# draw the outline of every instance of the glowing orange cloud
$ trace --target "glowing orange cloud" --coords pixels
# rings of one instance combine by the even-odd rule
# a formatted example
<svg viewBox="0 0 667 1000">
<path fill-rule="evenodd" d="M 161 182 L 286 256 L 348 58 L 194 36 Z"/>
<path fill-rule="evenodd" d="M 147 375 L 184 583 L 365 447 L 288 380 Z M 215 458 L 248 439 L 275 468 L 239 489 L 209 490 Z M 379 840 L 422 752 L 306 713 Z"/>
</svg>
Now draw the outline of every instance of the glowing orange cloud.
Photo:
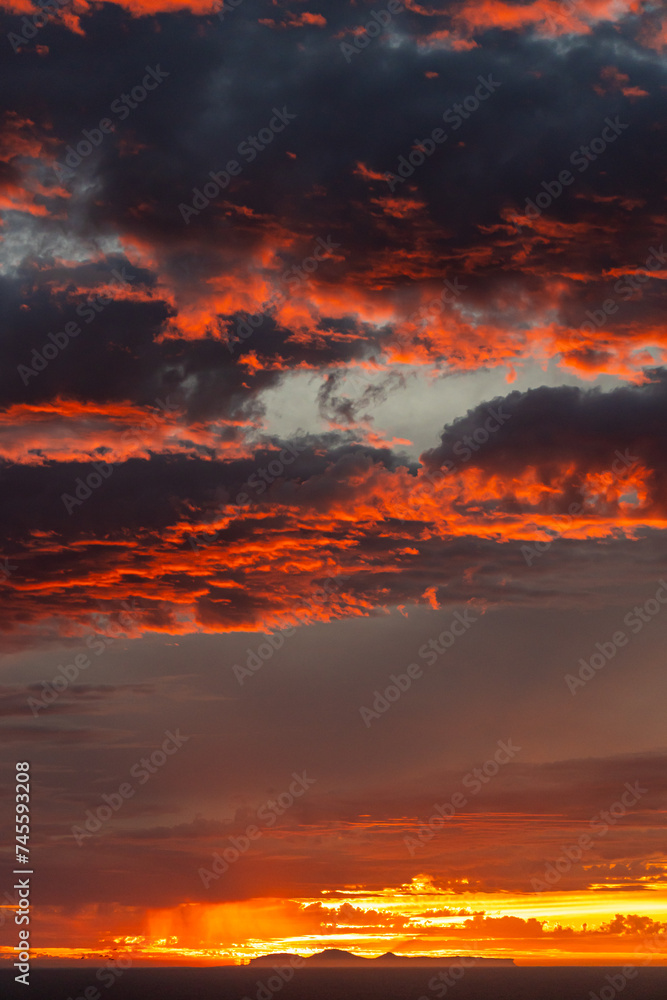
<svg viewBox="0 0 667 1000">
<path fill-rule="evenodd" d="M 439 888 L 429 875 L 419 875 L 406 884 L 373 891 L 360 886 L 326 891 L 312 898 L 254 898 L 242 901 L 210 904 L 187 902 L 171 909 L 100 912 L 90 906 L 86 913 L 58 916 L 59 933 L 51 945 L 46 943 L 51 934 L 45 917 L 35 958 L 94 959 L 94 953 L 111 949 L 131 958 L 135 964 L 238 964 L 263 953 L 292 951 L 306 956 L 327 948 L 342 948 L 370 958 L 390 951 L 406 955 L 474 955 L 515 959 L 519 965 L 667 965 L 667 895 L 664 888 L 650 895 L 630 892 L 547 893 L 540 896 L 471 892 L 463 881 L 454 891 Z M 6 945 L 0 952 L 7 957 L 12 950 Z"/>
<path fill-rule="evenodd" d="M 403 568 L 418 567 L 420 557 L 406 554 L 412 538 L 448 540 L 467 537 L 508 542 L 550 541 L 554 534 L 581 539 L 633 537 L 640 528 L 665 528 L 667 515 L 650 471 L 638 463 L 621 477 L 567 463 L 547 481 L 542 472 L 530 466 L 515 474 L 484 470 L 469 464 L 435 478 L 422 471 L 417 478 L 401 467 L 394 472 L 366 460 L 349 480 L 332 490 L 316 477 L 302 485 L 277 482 L 263 502 L 251 503 L 222 491 L 216 512 L 187 509 L 157 536 L 149 527 L 100 554 L 93 539 L 80 538 L 78 562 L 44 567 L 38 584 L 26 570 L 32 557 L 38 558 L 44 541 L 35 536 L 22 558 L 24 570 L 6 584 L 6 628 L 11 628 L 14 616 L 68 616 L 70 635 L 88 628 L 89 602 L 116 601 L 134 596 L 133 579 L 141 562 L 141 593 L 147 609 L 140 628 L 181 634 L 194 631 L 262 630 L 291 624 L 368 614 L 373 607 L 389 607 L 392 601 L 373 583 L 378 574 L 400 577 Z M 559 500 L 575 482 L 584 498 L 578 514 L 565 517 L 557 511 Z M 305 597 L 322 578 L 342 576 L 326 603 L 311 602 Z M 169 451 L 169 435 L 175 433 L 167 422 L 153 427 L 154 442 Z M 358 545 L 364 539 L 384 539 L 377 551 Z M 71 542 L 51 540 L 48 547 L 71 552 Z M 312 490 L 327 500 L 314 507 L 308 502 Z M 252 602 L 239 607 L 239 595 L 252 593 Z M 358 580 L 354 592 L 344 581 L 352 575 Z M 86 552 L 90 545 L 96 554 L 91 559 Z"/>
</svg>

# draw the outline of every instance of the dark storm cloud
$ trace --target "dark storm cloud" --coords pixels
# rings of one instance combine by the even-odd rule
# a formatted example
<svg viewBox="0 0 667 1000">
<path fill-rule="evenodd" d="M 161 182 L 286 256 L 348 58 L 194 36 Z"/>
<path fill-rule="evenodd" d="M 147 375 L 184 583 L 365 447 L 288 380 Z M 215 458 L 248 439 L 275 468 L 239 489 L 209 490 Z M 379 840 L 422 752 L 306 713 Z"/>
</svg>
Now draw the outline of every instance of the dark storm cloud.
<svg viewBox="0 0 667 1000">
<path fill-rule="evenodd" d="M 569 467 L 572 487 L 580 486 L 587 473 L 628 469 L 628 474 L 634 465 L 648 470 L 649 504 L 663 510 L 666 496 L 664 479 L 667 456 L 664 429 L 667 418 L 667 376 L 662 368 L 648 372 L 647 384 L 621 387 L 604 393 L 597 389 L 587 390 L 571 386 L 543 387 L 523 393 L 513 392 L 504 399 L 477 407 L 445 429 L 439 447 L 426 452 L 421 458 L 429 468 L 437 468 L 449 461 L 455 465 L 464 448 L 468 453 L 467 462 L 488 472 L 519 473 L 529 467 L 535 467 L 545 484 Z M 509 417 L 480 447 L 472 437 L 496 407 Z M 557 499 L 563 504 L 569 497 L 563 496 Z"/>
<path fill-rule="evenodd" d="M 634 530 L 664 516 L 664 425 L 667 414 L 667 380 L 656 370 L 650 383 L 603 392 L 572 387 L 542 388 L 485 403 L 445 429 L 440 447 L 421 456 L 427 473 L 442 466 L 451 470 L 433 481 L 392 451 L 362 447 L 330 436 L 304 439 L 292 454 L 276 444 L 256 450 L 253 459 L 227 461 L 182 455 L 129 458 L 92 483 L 88 496 L 77 500 L 94 466 L 69 462 L 5 467 L 1 513 L 7 544 L 25 584 L 12 594 L 10 581 L 5 586 L 12 610 L 7 620 L 18 625 L 30 591 L 31 616 L 68 613 L 82 619 L 100 606 L 95 601 L 139 597 L 146 576 L 154 582 L 142 604 L 141 627 L 180 630 L 175 616 L 179 599 L 193 604 L 199 623 L 211 629 L 242 628 L 269 618 L 305 592 L 296 578 L 285 544 L 288 538 L 300 553 L 317 557 L 316 579 L 333 575 L 322 567 L 332 565 L 345 575 L 340 599 L 321 609 L 327 617 L 426 600 L 428 587 L 436 599 L 531 604 L 573 599 L 594 591 L 600 541 L 568 538 L 569 521 L 544 521 L 556 538 L 548 560 L 526 560 L 520 543 L 534 536 L 523 520 L 566 511 L 572 501 L 580 501 L 592 532 L 606 524 L 601 538 L 609 559 L 625 560 L 631 541 L 608 538 L 617 524 Z M 545 490 L 527 504 L 520 489 L 534 471 Z M 589 482 L 598 473 L 608 473 L 619 484 L 613 497 Z M 494 486 L 480 502 L 479 485 L 465 486 L 476 468 Z M 490 414 L 504 418 L 482 444 L 475 443 Z M 568 571 L 567 555 L 574 546 L 581 557 L 576 575 Z M 640 560 L 635 568 L 641 579 L 653 578 L 655 567 Z M 635 489 L 647 495 L 628 509 L 621 500 Z M 34 532 L 58 541 L 58 545 L 41 543 Z M 355 516 L 354 541 L 350 546 L 350 519 Z M 429 527 L 444 518 L 436 533 Z"/>
<path fill-rule="evenodd" d="M 262 7 L 237 10 L 223 22 L 181 14 L 135 20 L 128 35 L 122 14 L 111 5 L 86 19 L 86 37 L 59 30 L 47 60 L 27 51 L 14 61 L 6 100 L 23 116 L 47 123 L 64 148 L 108 114 L 110 103 L 142 78 L 145 66 L 160 63 L 170 76 L 115 129 L 80 171 L 96 179 L 95 200 L 75 198 L 68 224 L 88 233 L 119 230 L 160 247 L 161 265 L 176 283 L 186 281 L 196 297 L 211 273 L 222 274 L 285 231 L 298 240 L 283 263 L 295 263 L 315 237 L 331 235 L 345 248 L 345 267 L 331 264 L 321 274 L 364 286 L 399 287 L 407 275 L 421 281 L 456 273 L 472 273 L 467 297 L 508 329 L 519 315 L 507 298 L 551 296 L 551 273 L 583 271 L 594 280 L 585 289 L 570 275 L 557 303 L 566 324 L 580 326 L 608 295 L 606 270 L 640 264 L 661 232 L 653 220 L 662 205 L 663 159 L 655 144 L 661 130 L 665 69 L 657 57 L 640 50 L 627 27 L 598 26 L 586 40 L 567 44 L 516 32 L 488 32 L 483 45 L 464 51 L 418 47 L 412 37 L 433 29 L 433 21 L 405 10 L 400 18 L 400 44 L 391 50 L 379 39 L 347 64 L 340 51 L 340 31 L 358 24 L 362 11 L 325 5 L 326 26 L 278 32 L 255 21 Z M 488 74 L 501 86 L 456 128 L 446 124 L 448 139 L 392 193 L 383 176 L 443 122 L 442 114 L 469 95 Z M 567 167 L 576 179 L 543 213 L 541 220 L 584 228 L 540 238 L 501 220 L 519 212 Z M 186 226 L 177 205 L 192 202 L 192 190 L 235 157 L 244 171 Z M 275 106 L 297 115 L 251 163 L 237 152 L 240 142 L 267 124 Z M 570 164 L 570 153 L 599 135 L 608 117 L 628 125 L 582 174 Z M 631 303 L 608 321 L 623 336 L 632 317 L 649 323 L 658 315 L 660 282 L 655 280 L 647 303 Z M 285 333 L 268 320 L 255 340 L 261 355 L 276 354 L 297 365 L 305 353 L 284 344 Z M 380 349 L 382 336 L 362 334 L 360 343 L 317 353 L 316 364 Z M 424 203 L 417 217 L 388 213 L 381 206 L 390 195 L 400 204 L 412 196 Z M 514 257 L 527 240 L 530 250 L 528 265 Z M 611 64 L 626 86 L 604 72 Z M 359 162 L 375 175 L 370 180 L 357 170 Z M 596 358 L 572 356 L 586 364 Z"/>
<path fill-rule="evenodd" d="M 189 342 L 169 339 L 157 344 L 155 340 L 172 311 L 164 301 L 117 299 L 107 304 L 100 303 L 101 290 L 84 291 L 77 283 L 85 284 L 90 268 L 80 268 L 66 275 L 55 274 L 54 281 L 67 281 L 66 289 L 55 294 L 30 279 L 36 276 L 23 273 L 18 281 L 4 278 L 0 282 L 0 296 L 4 313 L 3 354 L 5 360 L 0 377 L 0 401 L 2 405 L 49 402 L 59 397 L 84 402 L 106 402 L 127 401 L 139 406 L 153 406 L 158 399 L 173 395 L 194 420 L 204 413 L 209 417 L 240 417 L 258 390 L 276 382 L 279 375 L 260 372 L 254 377 L 237 367 L 224 343 L 212 340 Z M 98 279 L 111 286 L 109 294 L 113 295 L 113 271 L 137 277 L 136 288 L 141 292 L 141 272 L 125 261 L 111 259 Z M 73 336 L 67 336 L 68 324 L 75 324 Z M 253 390 L 244 389 L 243 383 L 253 382 Z M 189 392 L 182 391 L 184 382 L 189 381 Z"/>
<path fill-rule="evenodd" d="M 325 510 L 332 502 L 350 496 L 350 486 L 346 482 L 362 469 L 375 465 L 394 469 L 400 460 L 387 449 L 375 449 L 354 445 L 336 445 L 334 434 L 322 438 L 304 439 L 288 468 L 283 464 L 283 476 L 288 480 L 275 494 L 250 490 L 247 486 L 249 478 L 285 453 L 280 443 L 275 447 L 257 447 L 253 459 L 225 462 L 182 456 L 154 456 L 149 460 L 129 459 L 115 467 L 104 483 L 82 503 L 74 504 L 70 514 L 62 499 L 64 493 L 73 496 L 77 480 L 96 471 L 92 463 L 50 463 L 46 465 L 13 465 L 2 470 L 4 487 L 0 515 L 7 538 L 26 541 L 34 530 L 55 531 L 64 537 L 74 538 L 89 533 L 95 535 L 123 533 L 127 529 L 159 533 L 172 524 L 180 512 L 197 511 L 192 523 L 206 527 L 206 515 L 216 515 L 222 503 L 235 502 L 237 494 L 247 487 L 250 497 L 238 505 L 239 520 L 243 521 L 244 507 L 286 502 L 291 487 L 290 500 L 298 500 L 302 505 Z M 238 529 L 234 522 L 225 531 L 230 540 Z M 317 482 L 323 480 L 319 504 Z M 283 516 L 277 511 L 277 527 Z M 104 456 L 101 449 L 100 462 L 104 465 Z"/>
</svg>

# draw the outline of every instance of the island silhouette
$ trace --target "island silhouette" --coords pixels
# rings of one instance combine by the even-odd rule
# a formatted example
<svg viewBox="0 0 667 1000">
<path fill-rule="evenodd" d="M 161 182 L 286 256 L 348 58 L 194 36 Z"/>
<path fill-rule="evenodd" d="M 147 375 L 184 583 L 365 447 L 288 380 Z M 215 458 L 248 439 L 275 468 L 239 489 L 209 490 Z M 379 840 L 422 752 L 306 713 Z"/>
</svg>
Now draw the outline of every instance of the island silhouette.
<svg viewBox="0 0 667 1000">
<path fill-rule="evenodd" d="M 403 967 L 434 966 L 443 967 L 462 964 L 466 965 L 504 967 L 515 967 L 514 958 L 493 958 L 463 955 L 429 956 L 416 955 L 404 956 L 390 952 L 374 958 L 367 958 L 341 949 L 328 949 L 304 958 L 294 953 L 276 953 L 259 956 L 250 960 L 248 964 L 254 966 L 299 965 L 340 968 L 345 967 Z"/>
</svg>

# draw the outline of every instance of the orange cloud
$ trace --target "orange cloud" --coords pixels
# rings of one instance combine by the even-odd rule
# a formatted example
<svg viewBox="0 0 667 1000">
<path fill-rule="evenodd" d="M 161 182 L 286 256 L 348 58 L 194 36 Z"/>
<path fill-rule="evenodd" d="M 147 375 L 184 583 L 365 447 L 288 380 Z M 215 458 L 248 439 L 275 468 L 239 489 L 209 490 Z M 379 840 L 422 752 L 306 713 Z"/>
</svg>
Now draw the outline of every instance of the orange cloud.
<svg viewBox="0 0 667 1000">
<path fill-rule="evenodd" d="M 94 906 L 76 915 L 61 915 L 53 907 L 47 916 L 58 919 L 59 935 L 56 939 L 43 913 L 40 942 L 55 940 L 36 949 L 33 958 L 82 959 L 94 960 L 94 952 L 114 950 L 140 964 L 239 964 L 260 954 L 294 952 L 305 956 L 327 948 L 342 948 L 370 958 L 390 951 L 405 955 L 473 955 L 516 959 L 518 965 L 667 965 L 667 896 L 663 888 L 648 900 L 639 893 L 550 893 L 539 897 L 473 892 L 462 883 L 455 891 L 440 889 L 429 875 L 420 875 L 403 885 L 393 885 L 378 891 L 360 887 L 327 891 L 314 898 L 254 898 L 236 902 L 210 903 L 185 902 L 175 908 L 143 911 L 118 907 L 103 913 Z M 6 945 L 0 952 L 7 959 L 12 950 Z"/>
</svg>

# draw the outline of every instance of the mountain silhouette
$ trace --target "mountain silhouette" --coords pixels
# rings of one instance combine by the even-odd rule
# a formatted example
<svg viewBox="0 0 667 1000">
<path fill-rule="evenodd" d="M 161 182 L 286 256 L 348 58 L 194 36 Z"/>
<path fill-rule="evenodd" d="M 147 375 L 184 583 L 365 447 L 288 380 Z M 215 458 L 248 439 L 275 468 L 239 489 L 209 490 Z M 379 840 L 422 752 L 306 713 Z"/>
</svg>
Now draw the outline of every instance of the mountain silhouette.
<svg viewBox="0 0 667 1000">
<path fill-rule="evenodd" d="M 255 966 L 295 966 L 341 967 L 348 966 L 356 968 L 369 967 L 437 966 L 442 967 L 460 964 L 462 959 L 465 965 L 504 967 L 515 966 L 514 959 L 480 957 L 467 955 L 425 956 L 417 955 L 403 956 L 390 952 L 374 958 L 366 958 L 344 950 L 331 948 L 307 957 L 302 957 L 294 953 L 276 953 L 259 956 L 250 960 L 249 964 Z"/>
</svg>

